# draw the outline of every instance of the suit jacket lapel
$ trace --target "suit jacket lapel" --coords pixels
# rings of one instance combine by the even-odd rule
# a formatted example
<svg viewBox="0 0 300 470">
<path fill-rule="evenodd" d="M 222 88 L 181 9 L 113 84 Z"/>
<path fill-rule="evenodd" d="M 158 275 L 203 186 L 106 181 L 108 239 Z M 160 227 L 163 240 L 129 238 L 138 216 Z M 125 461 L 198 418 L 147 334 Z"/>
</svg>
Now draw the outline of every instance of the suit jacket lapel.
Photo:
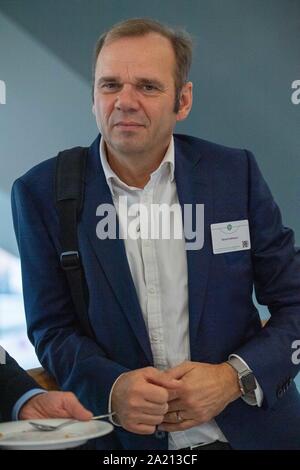
<svg viewBox="0 0 300 470">
<path fill-rule="evenodd" d="M 200 155 L 196 148 L 189 143 L 181 136 L 175 136 L 175 176 L 179 201 L 184 211 L 184 204 L 204 204 L 204 244 L 202 248 L 197 250 L 187 250 L 188 282 L 189 304 L 189 319 L 190 343 L 192 359 L 195 351 L 199 352 L 201 345 L 197 344 L 199 337 L 199 332 L 201 316 L 204 304 L 205 295 L 207 284 L 211 258 L 210 225 L 212 222 L 212 181 L 209 160 Z"/>
<path fill-rule="evenodd" d="M 101 240 L 97 237 L 96 228 L 99 219 L 96 215 L 97 207 L 101 204 L 109 204 L 113 205 L 111 194 L 101 165 L 99 153 L 99 145 L 100 137 L 98 137 L 89 149 L 89 154 L 87 166 L 85 199 L 83 213 L 82 211 L 81 223 L 99 261 L 116 296 L 121 307 L 150 363 L 153 363 L 152 353 L 148 336 L 135 288 L 130 271 L 125 250 L 124 241 L 119 239 L 109 239 Z M 117 234 L 118 232 L 118 220 L 117 222 Z"/>
</svg>

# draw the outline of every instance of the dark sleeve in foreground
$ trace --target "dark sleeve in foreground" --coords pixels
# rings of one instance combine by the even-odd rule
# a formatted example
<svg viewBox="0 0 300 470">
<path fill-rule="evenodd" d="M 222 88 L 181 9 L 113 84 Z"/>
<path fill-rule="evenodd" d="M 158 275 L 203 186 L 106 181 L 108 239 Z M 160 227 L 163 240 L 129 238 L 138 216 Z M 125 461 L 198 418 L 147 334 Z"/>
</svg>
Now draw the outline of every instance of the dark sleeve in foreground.
<svg viewBox="0 0 300 470">
<path fill-rule="evenodd" d="M 5 421 L 11 421 L 11 414 L 13 407 L 17 401 L 23 394 L 32 389 L 39 387 L 37 383 L 21 368 L 13 358 L 6 353 L 6 364 L 0 364 L 0 417 Z"/>
</svg>

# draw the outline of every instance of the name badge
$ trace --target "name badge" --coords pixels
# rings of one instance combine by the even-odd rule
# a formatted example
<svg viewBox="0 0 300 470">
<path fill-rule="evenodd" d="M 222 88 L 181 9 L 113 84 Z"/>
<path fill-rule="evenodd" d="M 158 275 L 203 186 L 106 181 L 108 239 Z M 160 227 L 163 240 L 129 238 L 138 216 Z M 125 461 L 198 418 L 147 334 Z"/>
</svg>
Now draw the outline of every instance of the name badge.
<svg viewBox="0 0 300 470">
<path fill-rule="evenodd" d="M 249 228 L 248 220 L 241 220 L 239 221 L 234 221 L 223 223 L 211 224 L 211 230 L 213 249 L 213 253 L 217 254 L 237 251 L 248 250 L 251 248 Z"/>
</svg>

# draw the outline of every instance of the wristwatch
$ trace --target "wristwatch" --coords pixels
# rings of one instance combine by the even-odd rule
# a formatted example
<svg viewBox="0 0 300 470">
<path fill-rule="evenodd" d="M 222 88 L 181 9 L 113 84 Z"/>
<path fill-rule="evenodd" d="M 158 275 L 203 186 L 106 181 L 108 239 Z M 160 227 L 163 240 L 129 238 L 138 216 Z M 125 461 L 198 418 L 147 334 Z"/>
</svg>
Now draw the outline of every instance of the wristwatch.
<svg viewBox="0 0 300 470">
<path fill-rule="evenodd" d="M 254 391 L 257 387 L 255 377 L 251 369 L 247 368 L 243 362 L 239 359 L 235 357 L 231 357 L 226 362 L 237 371 L 240 390 L 243 397 L 244 396 Z"/>
</svg>

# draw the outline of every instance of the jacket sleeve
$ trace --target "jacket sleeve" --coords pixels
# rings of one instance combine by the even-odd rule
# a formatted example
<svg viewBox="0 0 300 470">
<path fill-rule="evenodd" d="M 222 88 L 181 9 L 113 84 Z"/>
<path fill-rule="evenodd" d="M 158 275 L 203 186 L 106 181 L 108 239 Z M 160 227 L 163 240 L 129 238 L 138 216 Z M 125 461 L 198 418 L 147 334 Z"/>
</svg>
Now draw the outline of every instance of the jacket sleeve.
<svg viewBox="0 0 300 470">
<path fill-rule="evenodd" d="M 120 374 L 127 371 L 124 367 L 108 359 L 104 350 L 93 340 L 83 335 L 77 322 L 74 307 L 65 275 L 60 266 L 56 239 L 59 232 L 57 222 L 51 213 L 47 211 L 37 197 L 32 195 L 27 183 L 20 178 L 14 183 L 12 191 L 12 208 L 15 231 L 21 259 L 24 302 L 29 338 L 36 348 L 36 352 L 42 365 L 53 374 L 62 389 L 73 391 L 84 405 L 94 413 L 98 415 L 107 411 L 111 386 Z"/>
<path fill-rule="evenodd" d="M 260 304 L 268 306 L 271 316 L 266 326 L 253 338 L 234 352 L 244 359 L 254 372 L 256 378 L 263 390 L 264 394 L 263 407 L 272 407 L 279 398 L 281 398 L 299 371 L 299 364 L 293 362 L 293 343 L 300 339 L 300 251 L 294 245 L 294 235 L 292 230 L 283 226 L 280 212 L 261 174 L 253 156 L 250 152 L 246 152 L 248 157 L 249 173 L 249 192 L 248 197 L 249 205 L 248 209 L 255 291 L 257 299 Z"/>
<path fill-rule="evenodd" d="M 19 399 L 23 395 L 29 391 L 36 388 L 40 388 L 36 382 L 26 373 L 8 353 L 5 354 L 5 363 L 0 365 L 0 414 L 3 420 L 8 421 L 12 421 L 12 410 L 15 404 Z"/>
</svg>

